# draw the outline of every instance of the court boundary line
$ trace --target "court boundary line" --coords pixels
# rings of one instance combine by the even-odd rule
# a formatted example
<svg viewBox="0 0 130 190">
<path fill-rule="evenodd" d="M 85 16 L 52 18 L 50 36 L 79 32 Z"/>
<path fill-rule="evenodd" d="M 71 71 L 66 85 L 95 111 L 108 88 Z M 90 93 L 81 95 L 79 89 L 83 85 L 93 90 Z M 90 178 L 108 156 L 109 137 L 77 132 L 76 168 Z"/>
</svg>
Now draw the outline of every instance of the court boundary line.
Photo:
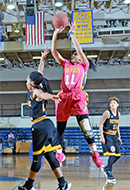
<svg viewBox="0 0 130 190">
<path fill-rule="evenodd" d="M 23 179 L 21 183 L 20 183 L 12 189 L 10 190 L 14 190 L 19 186 L 25 181 L 27 180 Z"/>
</svg>

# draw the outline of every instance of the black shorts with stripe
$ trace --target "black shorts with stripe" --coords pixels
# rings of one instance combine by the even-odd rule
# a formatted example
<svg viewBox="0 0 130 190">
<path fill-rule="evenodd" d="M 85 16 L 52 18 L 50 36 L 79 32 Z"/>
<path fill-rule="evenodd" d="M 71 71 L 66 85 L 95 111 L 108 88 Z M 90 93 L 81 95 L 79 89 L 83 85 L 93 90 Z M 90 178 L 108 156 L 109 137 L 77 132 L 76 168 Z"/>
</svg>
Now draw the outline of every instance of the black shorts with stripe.
<svg viewBox="0 0 130 190">
<path fill-rule="evenodd" d="M 104 133 L 103 132 L 105 140 L 105 144 L 102 143 L 103 153 L 104 156 L 120 156 L 121 155 L 120 152 L 120 145 L 119 144 L 117 135 L 112 135 Z"/>
<path fill-rule="evenodd" d="M 44 119 L 32 125 L 31 130 L 32 130 L 33 142 L 33 155 L 38 155 L 42 153 L 45 154 L 43 153 L 49 152 L 55 150 L 59 148 L 61 148 L 61 144 L 60 146 L 57 136 L 57 135 L 54 124 L 53 123 L 50 119 L 46 118 L 47 119 Z"/>
</svg>

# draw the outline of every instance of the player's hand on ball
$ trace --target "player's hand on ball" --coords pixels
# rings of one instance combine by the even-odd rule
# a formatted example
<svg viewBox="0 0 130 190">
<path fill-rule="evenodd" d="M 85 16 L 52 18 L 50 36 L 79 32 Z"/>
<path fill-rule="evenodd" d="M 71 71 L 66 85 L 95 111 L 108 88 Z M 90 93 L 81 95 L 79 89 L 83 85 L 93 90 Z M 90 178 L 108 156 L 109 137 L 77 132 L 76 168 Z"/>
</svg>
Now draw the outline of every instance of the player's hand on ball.
<svg viewBox="0 0 130 190">
<path fill-rule="evenodd" d="M 56 28 L 55 31 L 55 33 L 59 34 L 60 33 L 66 28 L 62 26 L 60 28 Z"/>
</svg>

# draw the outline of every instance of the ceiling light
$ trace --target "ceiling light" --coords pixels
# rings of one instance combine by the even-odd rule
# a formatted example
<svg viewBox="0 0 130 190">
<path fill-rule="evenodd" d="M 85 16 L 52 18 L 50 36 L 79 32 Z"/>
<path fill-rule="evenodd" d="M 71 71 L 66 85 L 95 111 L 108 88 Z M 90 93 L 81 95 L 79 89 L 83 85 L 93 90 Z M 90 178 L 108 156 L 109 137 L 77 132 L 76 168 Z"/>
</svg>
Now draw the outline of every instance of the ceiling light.
<svg viewBox="0 0 130 190">
<path fill-rule="evenodd" d="M 41 59 L 41 56 L 34 56 L 33 59 Z"/>
<path fill-rule="evenodd" d="M 4 59 L 5 58 L 0 58 L 0 61 L 3 61 Z"/>
<path fill-rule="evenodd" d="M 19 33 L 21 31 L 19 29 L 15 29 L 14 31 L 15 33 Z"/>
<path fill-rule="evenodd" d="M 61 0 L 56 0 L 55 2 L 55 6 L 58 7 L 64 6 L 63 5 L 63 1 Z"/>
<path fill-rule="evenodd" d="M 128 57 L 130 57 L 130 54 L 128 54 Z"/>
<path fill-rule="evenodd" d="M 87 58 L 97 58 L 99 56 L 97 55 L 87 55 Z"/>
<path fill-rule="evenodd" d="M 13 3 L 8 3 L 7 5 L 7 9 L 14 9 L 15 7 Z"/>
<path fill-rule="evenodd" d="M 129 4 L 130 4 L 130 0 L 124 0 L 124 3 Z"/>
<path fill-rule="evenodd" d="M 14 31 L 15 33 L 19 33 L 20 32 L 19 25 L 17 23 L 15 26 L 15 30 Z"/>
</svg>

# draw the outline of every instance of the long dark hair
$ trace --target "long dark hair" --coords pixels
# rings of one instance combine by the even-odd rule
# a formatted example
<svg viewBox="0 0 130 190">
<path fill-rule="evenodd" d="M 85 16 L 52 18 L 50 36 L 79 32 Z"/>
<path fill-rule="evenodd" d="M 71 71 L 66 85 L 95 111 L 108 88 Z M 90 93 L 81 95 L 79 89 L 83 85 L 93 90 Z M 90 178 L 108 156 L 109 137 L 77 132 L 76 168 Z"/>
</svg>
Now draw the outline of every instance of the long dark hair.
<svg viewBox="0 0 130 190">
<path fill-rule="evenodd" d="M 93 60 L 87 58 L 90 64 L 89 68 L 94 70 L 95 73 L 97 71 L 96 66 L 96 65 Z"/>
<path fill-rule="evenodd" d="M 32 82 L 33 80 L 35 83 L 36 84 L 32 87 L 43 90 L 45 92 L 52 93 L 52 89 L 50 84 L 48 80 L 45 78 L 44 78 L 42 74 L 36 71 L 32 71 L 34 72 L 31 72 L 29 76 Z M 42 88 L 40 85 L 42 82 Z"/>
</svg>

